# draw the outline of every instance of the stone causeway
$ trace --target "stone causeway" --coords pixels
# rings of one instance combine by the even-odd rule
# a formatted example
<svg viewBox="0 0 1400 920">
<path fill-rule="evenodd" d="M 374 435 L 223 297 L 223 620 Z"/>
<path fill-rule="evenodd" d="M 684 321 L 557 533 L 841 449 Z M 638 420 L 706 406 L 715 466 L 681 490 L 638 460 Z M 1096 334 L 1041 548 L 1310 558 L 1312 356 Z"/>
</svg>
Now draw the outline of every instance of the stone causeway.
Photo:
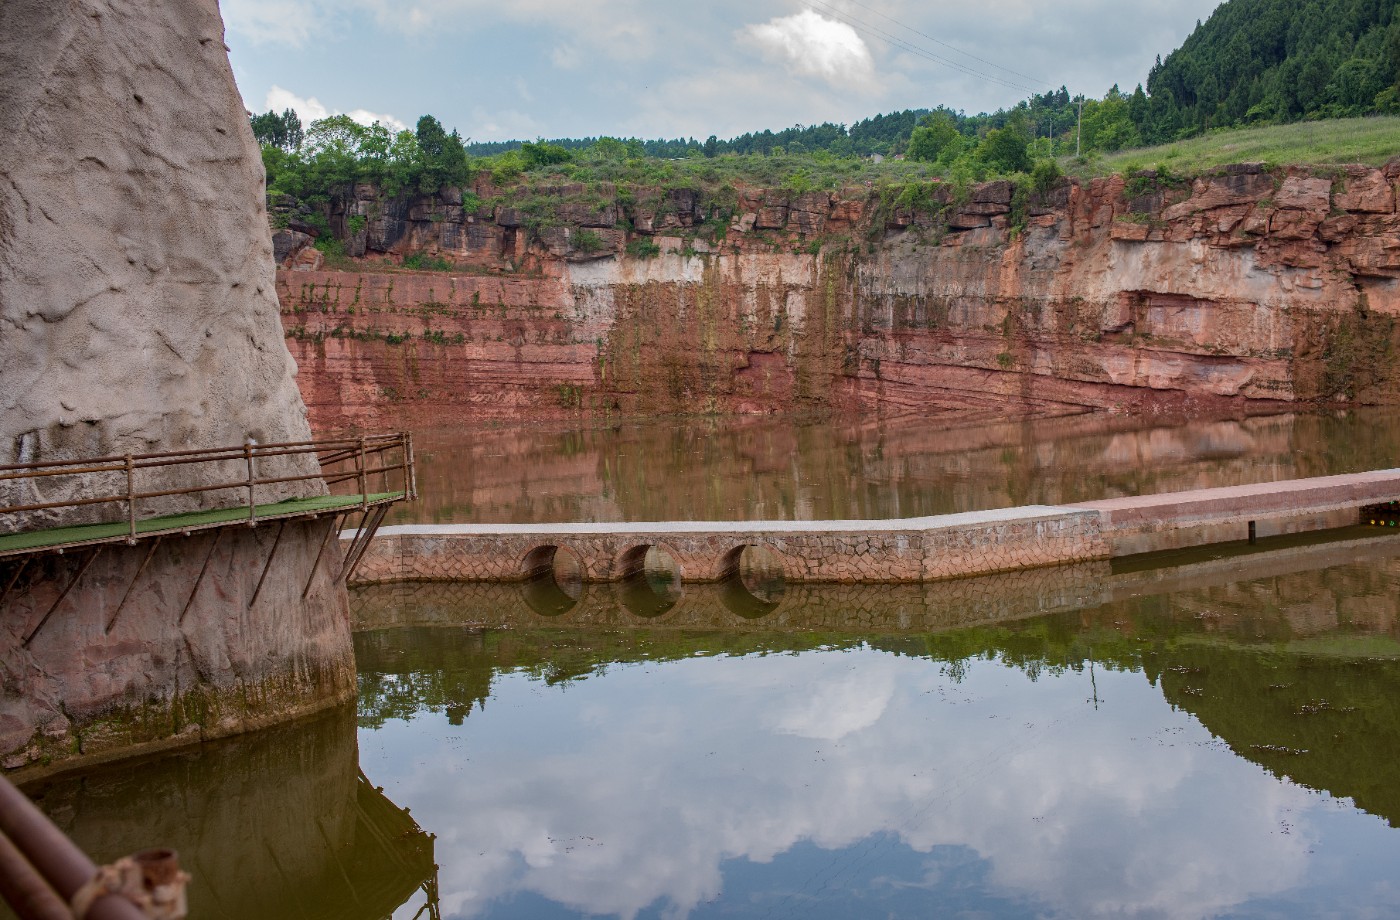
<svg viewBox="0 0 1400 920">
<path fill-rule="evenodd" d="M 1119 498 L 1062 506 L 1032 506 L 898 520 L 447 525 L 406 525 L 381 528 L 357 570 L 357 583 L 432 581 L 523 581 L 537 574 L 558 547 L 574 555 L 583 582 L 622 581 L 641 571 L 643 557 L 653 547 L 672 557 L 683 582 L 719 582 L 735 572 L 747 547 L 761 547 L 781 568 L 783 578 L 790 583 L 914 583 L 1108 559 L 1140 553 L 1357 525 L 1362 507 L 1400 499 L 1400 468 L 1335 476 Z"/>
</svg>

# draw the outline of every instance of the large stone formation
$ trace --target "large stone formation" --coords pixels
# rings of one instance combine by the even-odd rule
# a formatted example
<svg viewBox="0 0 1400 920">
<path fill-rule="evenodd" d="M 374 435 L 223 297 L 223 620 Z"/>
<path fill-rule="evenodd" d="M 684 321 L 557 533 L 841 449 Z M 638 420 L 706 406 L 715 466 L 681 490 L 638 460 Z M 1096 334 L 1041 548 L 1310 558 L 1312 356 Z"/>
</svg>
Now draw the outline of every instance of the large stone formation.
<svg viewBox="0 0 1400 920">
<path fill-rule="evenodd" d="M 230 69 L 217 0 L 5 0 L 0 5 L 0 340 L 0 464 L 305 440 L 311 435 L 279 321 L 260 155 Z M 317 555 L 330 520 L 240 531 L 214 545 L 212 535 L 167 540 L 147 559 L 147 546 L 105 548 L 94 560 L 78 552 L 20 563 L 0 562 L 0 629 L 0 761 L 7 769 L 111 757 L 142 748 L 245 730 L 353 697 L 353 661 L 338 548 Z M 121 516 L 122 506 L 0 517 L 0 533 Z M 0 488 L 0 505 L 75 497 L 101 485 L 70 484 Z M 235 503 L 243 497 L 227 492 L 169 498 L 142 508 L 143 515 Z M 204 485 L 227 477 L 227 470 L 179 467 L 141 487 Z M 318 479 L 259 492 L 259 502 L 322 492 L 325 485 Z M 260 468 L 261 475 L 317 474 L 314 458 L 295 458 Z"/>
<path fill-rule="evenodd" d="M 310 432 L 280 325 L 259 152 L 233 80 L 216 0 L 133 4 L 92 0 L 7 0 L 0 9 L 0 144 L 0 293 L 0 463 L 239 444 L 250 437 L 262 442 L 308 440 Z"/>
</svg>

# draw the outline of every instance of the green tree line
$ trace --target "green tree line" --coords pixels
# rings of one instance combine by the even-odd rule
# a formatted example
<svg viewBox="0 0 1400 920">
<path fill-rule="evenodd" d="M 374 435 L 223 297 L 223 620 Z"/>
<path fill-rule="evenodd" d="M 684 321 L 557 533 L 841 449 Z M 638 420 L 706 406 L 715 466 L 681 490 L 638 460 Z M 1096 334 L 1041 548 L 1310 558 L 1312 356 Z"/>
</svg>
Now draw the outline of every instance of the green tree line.
<svg viewBox="0 0 1400 920">
<path fill-rule="evenodd" d="M 1190 136 L 1209 129 L 1250 124 L 1281 124 L 1305 119 L 1400 113 L 1400 20 L 1393 0 L 1228 0 L 1194 30 L 1181 47 L 1151 68 L 1145 99 L 1134 118 L 1143 142 L 1156 143 Z"/>
<path fill-rule="evenodd" d="M 1147 84 L 1126 93 L 1114 85 L 1100 98 L 1073 97 L 1065 87 L 1033 96 L 1007 109 L 974 115 L 942 106 L 877 115 L 849 125 L 830 123 L 748 133 L 732 138 L 625 139 L 606 137 L 476 143 L 465 141 L 429 114 L 419 118 L 415 130 L 394 132 L 380 124 L 364 126 L 341 114 L 303 126 L 292 110 L 250 116 L 255 134 L 262 143 L 270 191 L 311 200 L 337 195 L 359 182 L 373 183 L 387 194 L 426 193 L 469 184 L 474 174 L 487 169 L 503 184 L 535 170 L 557 171 L 572 179 L 634 179 L 657 170 L 635 165 L 647 160 L 723 160 L 731 178 L 771 182 L 773 171 L 752 158 L 768 158 L 794 174 L 795 188 L 818 176 L 852 175 L 854 167 L 830 168 L 833 162 L 876 156 L 903 157 L 962 180 L 1032 172 L 1043 182 L 1056 173 L 1055 158 L 1106 153 L 1184 138 L 1218 127 L 1400 111 L 1400 21 L 1394 0 L 1228 0 L 1175 51 L 1153 66 Z"/>
</svg>

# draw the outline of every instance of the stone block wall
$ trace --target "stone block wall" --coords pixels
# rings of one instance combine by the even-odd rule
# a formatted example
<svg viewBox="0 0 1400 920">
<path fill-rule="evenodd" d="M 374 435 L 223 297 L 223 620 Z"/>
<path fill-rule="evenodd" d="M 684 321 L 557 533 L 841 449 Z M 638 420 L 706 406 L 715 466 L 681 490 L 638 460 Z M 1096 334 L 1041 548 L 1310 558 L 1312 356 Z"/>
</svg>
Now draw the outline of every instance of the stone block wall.
<svg viewBox="0 0 1400 920">
<path fill-rule="evenodd" d="M 1400 499 L 1400 469 L 1141 496 L 1058 506 L 1036 506 L 918 518 L 877 521 L 405 526 L 383 528 L 367 553 L 356 576 L 363 583 L 406 581 L 522 581 L 530 574 L 525 557 L 541 547 L 565 547 L 577 555 L 584 582 L 620 581 L 630 575 L 628 564 L 640 548 L 656 546 L 677 562 L 682 582 L 716 582 L 726 579 L 744 546 L 758 546 L 770 552 L 789 582 L 846 584 L 925 582 L 1088 561 L 1246 539 L 1252 522 L 1258 537 L 1330 529 L 1358 523 L 1361 506 Z"/>
<path fill-rule="evenodd" d="M 772 553 L 790 581 L 841 584 L 918 582 L 1105 558 L 1107 554 L 1094 512 L 1031 508 L 882 522 L 773 522 L 758 524 L 674 524 L 610 525 L 389 527 L 382 529 L 357 571 L 358 581 L 517 581 L 526 578 L 525 557 L 541 546 L 566 547 L 578 555 L 585 582 L 619 581 L 628 575 L 625 561 L 638 547 L 657 546 L 679 565 L 684 582 L 717 582 L 727 575 L 737 551 L 757 545 Z"/>
</svg>

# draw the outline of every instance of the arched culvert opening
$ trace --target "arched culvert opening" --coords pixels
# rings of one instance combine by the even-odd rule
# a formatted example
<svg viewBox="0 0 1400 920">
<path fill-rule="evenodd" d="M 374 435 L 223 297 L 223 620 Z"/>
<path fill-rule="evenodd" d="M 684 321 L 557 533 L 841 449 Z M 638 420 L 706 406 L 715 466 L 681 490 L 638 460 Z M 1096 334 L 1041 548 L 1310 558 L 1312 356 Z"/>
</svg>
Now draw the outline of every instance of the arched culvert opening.
<svg viewBox="0 0 1400 920">
<path fill-rule="evenodd" d="M 556 616 L 567 612 L 575 607 L 584 594 L 583 566 L 577 554 L 566 546 L 546 545 L 532 549 L 523 559 L 522 568 L 525 579 L 522 589 L 524 600 L 533 611 L 543 616 Z"/>
<path fill-rule="evenodd" d="M 765 547 L 754 545 L 746 545 L 732 549 L 722 560 L 720 573 L 722 601 L 729 610 L 739 616 L 752 619 L 771 614 L 780 605 L 786 590 L 786 579 L 781 560 L 775 553 Z"/>
<path fill-rule="evenodd" d="M 622 606 L 635 615 L 648 618 L 658 616 L 670 610 L 682 596 L 682 571 L 675 559 L 665 548 L 653 544 L 631 547 L 619 557 L 617 569 L 621 579 L 618 589 L 618 596 Z"/>
</svg>

